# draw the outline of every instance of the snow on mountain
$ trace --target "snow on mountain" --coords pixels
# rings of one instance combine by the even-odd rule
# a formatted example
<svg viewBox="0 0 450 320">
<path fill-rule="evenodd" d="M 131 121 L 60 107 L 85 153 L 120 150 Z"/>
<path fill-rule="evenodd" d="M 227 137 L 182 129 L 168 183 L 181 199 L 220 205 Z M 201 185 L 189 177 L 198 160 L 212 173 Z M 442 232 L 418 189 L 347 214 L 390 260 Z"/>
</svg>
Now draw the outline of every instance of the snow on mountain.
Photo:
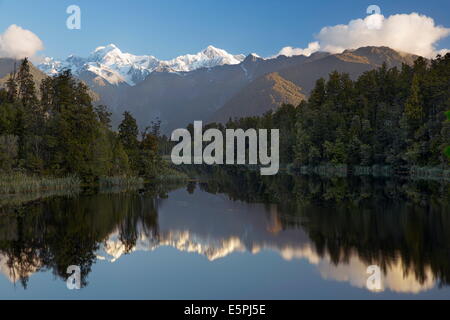
<svg viewBox="0 0 450 320">
<path fill-rule="evenodd" d="M 169 61 L 161 61 L 161 65 L 168 67 L 178 72 L 183 71 L 187 72 L 195 70 L 201 68 L 209 68 L 221 65 L 232 65 L 241 63 L 245 59 L 245 55 L 234 55 L 230 54 L 224 50 L 216 48 L 212 46 L 208 46 L 205 50 L 194 55 L 189 54 L 187 55 L 181 56 Z"/>
<path fill-rule="evenodd" d="M 46 57 L 42 63 L 38 65 L 38 68 L 43 72 L 48 75 L 54 75 L 58 73 L 58 69 L 59 71 L 62 67 L 62 63 L 59 61 L 54 60 L 53 58 L 47 57 Z"/>
<path fill-rule="evenodd" d="M 202 68 L 209 68 L 222 65 L 227 65 L 238 64 L 245 59 L 245 55 L 234 55 L 230 54 L 224 50 L 209 46 L 205 50 L 193 55 L 189 54 L 167 61 L 159 60 L 153 56 L 148 55 L 138 56 L 128 53 L 124 53 L 117 47 L 113 44 L 99 47 L 86 58 L 77 57 L 72 55 L 63 61 L 59 61 L 52 58 L 45 58 L 43 63 L 38 66 L 40 70 L 49 75 L 54 75 L 64 69 L 71 69 L 74 75 L 79 75 L 84 72 L 88 71 L 102 78 L 112 84 L 117 84 L 124 82 L 132 86 L 144 80 L 148 75 L 154 71 L 187 72 Z"/>
</svg>

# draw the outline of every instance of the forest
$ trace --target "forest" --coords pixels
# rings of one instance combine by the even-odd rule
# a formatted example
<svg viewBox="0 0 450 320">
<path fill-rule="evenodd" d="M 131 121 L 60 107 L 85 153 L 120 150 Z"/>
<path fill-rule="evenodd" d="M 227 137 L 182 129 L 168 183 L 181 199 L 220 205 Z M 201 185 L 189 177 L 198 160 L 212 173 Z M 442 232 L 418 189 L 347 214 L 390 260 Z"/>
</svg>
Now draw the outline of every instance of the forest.
<svg viewBox="0 0 450 320">
<path fill-rule="evenodd" d="M 158 154 L 159 122 L 155 122 L 141 133 L 135 119 L 126 111 L 117 132 L 111 129 L 111 114 L 105 105 L 94 106 L 90 90 L 84 83 L 74 78 L 69 69 L 53 77 L 48 77 L 42 81 L 38 89 L 30 71 L 30 62 L 24 58 L 16 72 L 11 73 L 5 88 L 0 90 L 0 173 L 4 175 L 2 181 L 23 179 L 30 176 L 75 177 L 84 183 L 93 183 L 109 177 L 135 177 L 154 178 L 169 169 Z"/>
<path fill-rule="evenodd" d="M 337 165 L 362 166 L 389 166 L 395 170 L 408 169 L 415 167 L 448 170 L 450 162 L 450 67 L 450 54 L 430 61 L 419 57 L 412 66 L 404 64 L 401 68 L 388 69 L 385 64 L 378 69 L 366 72 L 357 79 L 353 81 L 348 74 L 331 73 L 328 79 L 318 79 L 308 101 L 304 101 L 298 106 L 284 105 L 275 111 L 269 112 L 262 116 L 237 119 L 230 119 L 226 125 L 211 123 L 205 129 L 213 127 L 223 130 L 227 128 L 255 128 L 280 129 L 280 152 L 281 162 L 299 168 L 303 166 Z"/>
<path fill-rule="evenodd" d="M 224 131 L 228 128 L 280 129 L 280 151 L 281 163 L 298 168 L 309 166 L 332 165 L 365 166 L 387 166 L 398 171 L 413 168 L 435 168 L 449 172 L 450 157 L 450 54 L 431 60 L 420 58 L 411 66 L 405 64 L 400 68 L 389 69 L 384 65 L 378 69 L 366 72 L 354 81 L 349 75 L 336 72 L 331 73 L 328 79 L 319 79 L 308 100 L 297 106 L 285 105 L 274 111 L 258 116 L 230 120 L 225 124 L 211 123 L 203 129 L 216 128 Z M 70 70 L 66 70 L 55 76 L 45 78 L 37 89 L 30 68 L 30 62 L 24 58 L 16 72 L 11 73 L 4 89 L 0 89 L 0 171 L 2 182 L 16 180 L 31 176 L 42 177 L 75 177 L 84 183 L 95 183 L 100 180 L 121 181 L 116 177 L 142 177 L 146 179 L 181 174 L 173 169 L 160 155 L 169 153 L 172 145 L 160 131 L 161 121 L 155 121 L 141 132 L 131 113 L 125 112 L 117 131 L 111 127 L 111 114 L 105 105 L 94 105 L 91 91 L 85 84 L 72 76 Z M 192 125 L 187 128 L 193 130 Z"/>
</svg>

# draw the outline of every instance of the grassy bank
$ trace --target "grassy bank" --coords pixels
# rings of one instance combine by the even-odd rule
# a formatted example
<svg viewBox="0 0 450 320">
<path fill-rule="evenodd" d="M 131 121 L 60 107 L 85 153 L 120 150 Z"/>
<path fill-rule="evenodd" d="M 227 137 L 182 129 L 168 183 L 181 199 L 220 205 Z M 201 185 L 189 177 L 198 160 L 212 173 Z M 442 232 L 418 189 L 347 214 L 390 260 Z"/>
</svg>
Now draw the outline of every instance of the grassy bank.
<svg viewBox="0 0 450 320">
<path fill-rule="evenodd" d="M 32 176 L 21 173 L 13 173 L 9 174 L 0 174 L 0 194 L 6 195 L 10 194 L 33 193 L 45 191 L 57 191 L 78 189 L 81 185 L 81 180 L 74 176 L 65 177 L 61 178 Z"/>
<path fill-rule="evenodd" d="M 19 172 L 14 173 L 0 174 L 0 195 L 15 195 L 35 193 L 53 192 L 62 191 L 78 191 L 81 186 L 85 186 L 79 177 L 73 176 L 63 177 L 61 178 L 29 175 Z M 146 182 L 150 182 L 141 177 L 121 175 L 123 176 L 101 177 L 98 181 L 98 187 L 104 190 L 112 188 L 118 188 L 126 190 L 136 189 L 143 187 Z M 152 180 L 157 181 L 169 182 L 176 181 L 184 181 L 188 180 L 188 176 L 184 173 L 170 168 L 168 168 L 162 171 L 160 175 Z"/>
</svg>

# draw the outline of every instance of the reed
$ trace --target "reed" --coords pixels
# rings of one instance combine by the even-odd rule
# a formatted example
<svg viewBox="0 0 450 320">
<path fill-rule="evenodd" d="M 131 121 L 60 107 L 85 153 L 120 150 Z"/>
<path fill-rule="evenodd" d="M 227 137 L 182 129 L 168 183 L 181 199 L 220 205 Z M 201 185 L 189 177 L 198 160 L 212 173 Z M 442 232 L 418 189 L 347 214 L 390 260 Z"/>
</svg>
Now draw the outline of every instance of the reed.
<svg viewBox="0 0 450 320">
<path fill-rule="evenodd" d="M 61 178 L 49 177 L 43 177 L 27 175 L 23 173 L 17 172 L 16 173 L 4 174 L 0 174 L 0 194 L 11 194 L 32 193 L 44 191 L 52 191 L 77 189 L 81 186 L 81 181 L 77 176 L 70 176 Z"/>
</svg>

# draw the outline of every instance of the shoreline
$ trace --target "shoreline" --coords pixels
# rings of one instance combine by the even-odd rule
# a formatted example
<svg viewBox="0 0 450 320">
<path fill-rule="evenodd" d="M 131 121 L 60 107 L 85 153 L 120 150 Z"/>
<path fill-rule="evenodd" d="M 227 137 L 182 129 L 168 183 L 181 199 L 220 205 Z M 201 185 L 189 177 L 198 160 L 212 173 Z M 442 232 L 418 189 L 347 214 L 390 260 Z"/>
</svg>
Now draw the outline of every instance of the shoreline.
<svg viewBox="0 0 450 320">
<path fill-rule="evenodd" d="M 95 183 L 84 183 L 78 178 L 74 176 L 64 177 L 60 178 L 48 176 L 39 177 L 20 173 L 14 173 L 0 175 L 0 196 L 6 197 L 9 196 L 46 193 L 53 193 L 66 192 L 71 193 L 79 191 L 84 188 L 112 189 L 117 188 L 125 189 L 139 187 L 143 187 L 145 184 L 157 182 L 170 182 L 181 181 L 190 182 L 192 178 L 185 174 L 161 176 L 151 180 L 135 176 L 124 176 L 102 177 Z M 297 175 L 307 175 L 348 177 L 357 176 L 355 177 L 371 176 L 375 178 L 393 178 L 397 177 L 430 181 L 450 181 L 450 170 L 430 167 L 413 167 L 396 170 L 389 166 L 357 166 L 337 165 L 327 164 L 315 166 L 306 166 L 294 167 L 292 163 L 288 165 L 280 168 L 280 172 Z M 254 168 L 245 167 L 246 170 L 253 170 Z"/>
<path fill-rule="evenodd" d="M 0 195 L 5 197 L 9 196 L 48 193 L 71 192 L 77 192 L 84 188 L 97 188 L 101 190 L 117 188 L 122 188 L 126 189 L 130 188 L 141 187 L 148 183 L 167 181 L 188 181 L 189 177 L 182 174 L 174 175 L 176 174 L 164 175 L 150 180 L 143 177 L 131 176 L 121 176 L 101 177 L 94 183 L 85 183 L 79 178 L 75 176 L 62 177 L 44 176 L 38 176 L 28 175 L 24 173 L 16 172 L 14 173 L 0 174 Z"/>
</svg>

